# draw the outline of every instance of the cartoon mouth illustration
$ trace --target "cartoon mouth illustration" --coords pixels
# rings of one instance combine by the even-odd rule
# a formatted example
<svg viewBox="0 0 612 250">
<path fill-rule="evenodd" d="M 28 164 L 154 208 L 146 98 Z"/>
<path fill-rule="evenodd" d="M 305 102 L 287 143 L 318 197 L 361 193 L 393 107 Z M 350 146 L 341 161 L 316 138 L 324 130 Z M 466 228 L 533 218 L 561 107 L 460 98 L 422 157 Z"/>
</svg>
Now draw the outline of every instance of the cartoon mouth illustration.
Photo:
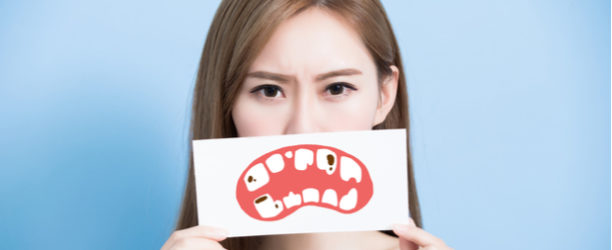
<svg viewBox="0 0 612 250">
<path fill-rule="evenodd" d="M 333 147 L 319 145 L 305 144 L 280 148 L 260 156 L 249 165 L 239 178 L 237 186 L 236 197 L 241 208 L 251 217 L 259 220 L 270 221 L 282 219 L 300 208 L 304 206 L 311 205 L 332 209 L 345 214 L 353 213 L 364 207 L 369 201 L 373 193 L 373 185 L 369 174 L 364 164 L 354 156 Z"/>
</svg>

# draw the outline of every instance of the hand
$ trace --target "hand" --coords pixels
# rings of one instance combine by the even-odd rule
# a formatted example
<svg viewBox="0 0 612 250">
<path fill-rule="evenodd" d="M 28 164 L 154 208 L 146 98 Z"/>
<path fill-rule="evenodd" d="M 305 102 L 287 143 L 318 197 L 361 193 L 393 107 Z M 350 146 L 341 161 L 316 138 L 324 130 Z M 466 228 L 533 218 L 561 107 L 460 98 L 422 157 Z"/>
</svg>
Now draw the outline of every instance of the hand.
<svg viewBox="0 0 612 250">
<path fill-rule="evenodd" d="M 223 240 L 227 237 L 227 232 L 223 229 L 205 226 L 196 226 L 176 231 L 172 233 L 172 234 L 162 247 L 162 250 L 194 249 L 220 250 L 224 249 L 219 242 Z"/>
<path fill-rule="evenodd" d="M 399 236 L 400 240 L 400 249 L 403 250 L 452 250 L 452 248 L 448 247 L 442 240 L 434 236 L 422 229 L 417 227 L 411 218 L 409 224 L 405 225 L 395 225 L 393 229 L 394 233 Z"/>
</svg>

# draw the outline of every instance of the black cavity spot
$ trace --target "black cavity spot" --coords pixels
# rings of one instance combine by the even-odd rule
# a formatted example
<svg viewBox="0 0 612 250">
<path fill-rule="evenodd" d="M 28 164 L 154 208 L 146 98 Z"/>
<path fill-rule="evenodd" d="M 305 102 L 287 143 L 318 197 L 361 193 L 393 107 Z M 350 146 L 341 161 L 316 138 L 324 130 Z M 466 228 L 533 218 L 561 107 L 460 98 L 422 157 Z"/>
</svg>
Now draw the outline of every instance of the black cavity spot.
<svg viewBox="0 0 612 250">
<path fill-rule="evenodd" d="M 333 155 L 329 154 L 327 156 L 328 165 L 330 165 L 330 166 L 334 164 L 335 159 Z"/>
<path fill-rule="evenodd" d="M 258 204 L 266 200 L 267 198 L 267 196 L 262 196 L 258 198 L 255 200 L 255 203 Z"/>
</svg>

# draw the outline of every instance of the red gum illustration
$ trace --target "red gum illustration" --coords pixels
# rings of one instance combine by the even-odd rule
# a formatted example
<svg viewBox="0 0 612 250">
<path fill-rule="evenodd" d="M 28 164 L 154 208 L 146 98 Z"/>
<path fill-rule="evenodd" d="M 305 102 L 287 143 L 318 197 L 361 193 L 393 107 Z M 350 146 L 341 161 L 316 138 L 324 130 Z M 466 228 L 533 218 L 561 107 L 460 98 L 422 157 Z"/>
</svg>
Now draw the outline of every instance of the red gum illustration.
<svg viewBox="0 0 612 250">
<path fill-rule="evenodd" d="M 273 221 L 282 219 L 303 206 L 312 205 L 332 209 L 345 214 L 353 213 L 364 207 L 369 201 L 373 193 L 373 185 L 369 174 L 364 164 L 357 158 L 341 150 L 328 146 L 305 144 L 280 148 L 260 156 L 247 167 L 238 180 L 236 196 L 240 206 L 250 217 L 265 221 Z"/>
</svg>

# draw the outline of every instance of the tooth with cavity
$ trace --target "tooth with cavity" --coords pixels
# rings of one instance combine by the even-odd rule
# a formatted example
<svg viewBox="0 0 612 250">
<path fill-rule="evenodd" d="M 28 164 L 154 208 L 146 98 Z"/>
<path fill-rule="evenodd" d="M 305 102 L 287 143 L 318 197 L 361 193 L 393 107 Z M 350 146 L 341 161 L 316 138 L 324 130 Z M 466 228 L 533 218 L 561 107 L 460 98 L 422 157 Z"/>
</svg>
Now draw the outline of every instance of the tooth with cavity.
<svg viewBox="0 0 612 250">
<path fill-rule="evenodd" d="M 275 173 L 282 171 L 284 167 L 284 162 L 283 157 L 279 154 L 273 154 L 273 155 L 269 157 L 266 161 L 266 165 L 267 165 L 270 172 Z"/>
<path fill-rule="evenodd" d="M 341 198 L 339 203 L 339 207 L 344 210 L 350 210 L 354 208 L 357 202 L 357 190 L 354 188 L 352 188 L 348 193 Z"/>
<path fill-rule="evenodd" d="M 333 151 L 326 149 L 318 149 L 316 155 L 317 153 L 317 165 L 318 169 L 325 170 L 328 175 L 330 175 L 334 173 L 336 169 L 337 162 L 337 158 L 335 153 Z"/>
<path fill-rule="evenodd" d="M 317 189 L 313 188 L 307 188 L 302 191 L 302 195 L 303 201 L 304 203 L 311 202 L 319 202 L 319 192 Z"/>
<path fill-rule="evenodd" d="M 349 181 L 352 178 L 354 178 L 358 184 L 361 181 L 362 171 L 359 165 L 352 159 L 348 157 L 347 157 L 342 156 L 340 160 L 340 175 L 341 179 L 345 181 Z"/>
<path fill-rule="evenodd" d="M 255 207 L 261 217 L 265 218 L 269 218 L 277 216 L 283 209 L 283 205 L 281 201 L 279 200 L 274 201 L 272 197 L 268 194 L 264 194 L 254 200 Z"/>
<path fill-rule="evenodd" d="M 306 169 L 308 165 L 312 165 L 313 161 L 313 153 L 311 150 L 305 149 L 297 149 L 295 153 L 294 165 L 296 169 L 301 171 L 306 170 Z"/>
<path fill-rule="evenodd" d="M 284 202 L 286 208 L 288 209 L 294 206 L 300 205 L 302 203 L 300 194 L 295 194 L 292 192 L 290 192 L 287 196 L 283 198 L 283 202 Z"/>
<path fill-rule="evenodd" d="M 254 166 L 250 168 L 247 172 L 244 177 L 244 181 L 248 190 L 253 191 L 258 189 L 263 186 L 269 182 L 269 176 L 267 171 L 265 167 L 262 163 L 259 163 Z"/>
<path fill-rule="evenodd" d="M 326 189 L 322 197 L 321 202 L 329 204 L 333 206 L 337 206 L 337 201 L 338 201 L 336 192 L 332 189 Z"/>
</svg>

